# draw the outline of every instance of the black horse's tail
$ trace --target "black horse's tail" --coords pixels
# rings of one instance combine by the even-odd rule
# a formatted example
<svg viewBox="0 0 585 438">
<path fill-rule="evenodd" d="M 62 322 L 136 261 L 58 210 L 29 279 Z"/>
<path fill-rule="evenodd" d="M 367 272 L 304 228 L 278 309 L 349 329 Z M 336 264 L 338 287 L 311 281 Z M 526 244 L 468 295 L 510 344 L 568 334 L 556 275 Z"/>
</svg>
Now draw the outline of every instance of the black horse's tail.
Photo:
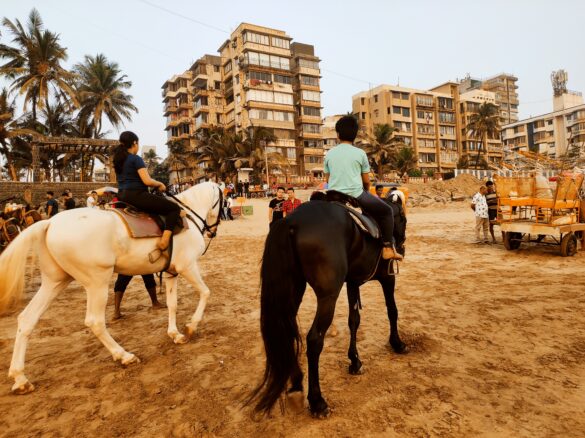
<svg viewBox="0 0 585 438">
<path fill-rule="evenodd" d="M 292 231 L 287 220 L 280 220 L 273 224 L 266 240 L 261 269 L 261 331 L 264 343 L 266 358 L 265 371 L 261 382 L 253 392 L 247 403 L 256 402 L 254 410 L 258 413 L 268 413 L 286 388 L 289 379 L 293 371 L 298 368 L 298 355 L 301 343 L 296 317 L 300 298 L 296 293 L 303 293 L 296 290 L 295 284 L 300 278 L 294 276 L 302 275 L 292 244 Z"/>
</svg>

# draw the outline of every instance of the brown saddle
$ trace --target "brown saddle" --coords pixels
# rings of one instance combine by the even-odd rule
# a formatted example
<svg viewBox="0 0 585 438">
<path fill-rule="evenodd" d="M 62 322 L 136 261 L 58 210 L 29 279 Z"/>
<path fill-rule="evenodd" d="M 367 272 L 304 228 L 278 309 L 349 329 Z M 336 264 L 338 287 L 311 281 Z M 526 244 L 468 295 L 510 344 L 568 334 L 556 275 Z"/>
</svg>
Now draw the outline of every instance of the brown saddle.
<svg viewBox="0 0 585 438">
<path fill-rule="evenodd" d="M 159 237 L 163 235 L 164 222 L 160 216 L 150 214 L 137 210 L 132 207 L 127 207 L 125 208 L 114 208 L 110 210 L 117 214 L 125 225 L 129 233 L 132 238 L 138 238 Z M 173 235 L 178 234 L 184 230 L 189 228 L 186 218 L 182 217 L 182 220 L 173 231 Z"/>
<path fill-rule="evenodd" d="M 331 202 L 341 206 L 348 212 L 352 220 L 355 222 L 359 229 L 376 239 L 380 239 L 380 231 L 377 222 L 372 218 L 357 210 L 356 208 L 359 208 L 359 204 L 356 198 L 334 190 L 328 190 L 326 193 L 317 191 L 312 194 L 310 198 L 311 201 L 317 200 Z"/>
</svg>

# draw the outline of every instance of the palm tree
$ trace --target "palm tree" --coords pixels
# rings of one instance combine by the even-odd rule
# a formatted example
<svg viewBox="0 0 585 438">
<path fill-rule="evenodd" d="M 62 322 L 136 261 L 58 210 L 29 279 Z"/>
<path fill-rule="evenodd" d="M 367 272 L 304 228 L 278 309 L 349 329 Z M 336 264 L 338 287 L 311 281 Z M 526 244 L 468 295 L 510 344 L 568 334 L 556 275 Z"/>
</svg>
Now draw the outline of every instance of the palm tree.
<svg viewBox="0 0 585 438">
<path fill-rule="evenodd" d="M 363 147 L 371 161 L 374 163 L 378 179 L 379 180 L 383 180 L 384 168 L 386 165 L 391 164 L 391 159 L 397 148 L 402 142 L 394 137 L 394 133 L 398 130 L 397 129 L 388 124 L 376 124 L 374 127 L 373 136 L 369 136 L 363 140 L 359 141 L 359 145 Z"/>
<path fill-rule="evenodd" d="M 166 161 L 170 172 L 174 170 L 177 174 L 177 180 L 179 177 L 179 168 L 188 168 L 190 165 L 190 157 L 193 157 L 193 153 L 190 149 L 186 143 L 180 140 L 171 141 L 167 144 L 169 152 L 169 155 Z"/>
<path fill-rule="evenodd" d="M 394 153 L 391 157 L 391 162 L 393 166 L 398 172 L 400 178 L 411 170 L 416 168 L 417 162 L 417 157 L 415 151 L 411 147 L 405 146 Z"/>
<path fill-rule="evenodd" d="M 480 158 L 482 146 L 487 150 L 487 141 L 488 137 L 495 138 L 500 134 L 499 116 L 498 107 L 491 103 L 485 102 L 479 106 L 477 113 L 472 114 L 466 128 L 468 134 L 473 138 L 479 139 L 479 144 L 475 164 L 476 170 L 480 165 Z"/>
<path fill-rule="evenodd" d="M 4 17 L 3 24 L 13 36 L 13 46 L 0 45 L 0 59 L 6 59 L 6 63 L 0 66 L 0 73 L 13 80 L 10 91 L 17 91 L 20 95 L 24 95 L 24 111 L 30 102 L 32 104 L 32 119 L 35 124 L 37 120 L 37 108 L 43 108 L 48 105 L 50 94 L 53 94 L 77 107 L 77 99 L 72 86 L 73 74 L 62 67 L 61 63 L 67 60 L 67 50 L 59 44 L 59 35 L 44 29 L 42 20 L 37 10 L 34 9 L 30 12 L 26 29 L 18 19 L 13 22 Z"/>
<path fill-rule="evenodd" d="M 0 93 L 0 150 L 6 161 L 6 166 L 13 181 L 18 181 L 18 176 L 14 161 L 18 154 L 13 144 L 9 149 L 9 143 L 11 139 L 15 139 L 21 136 L 34 134 L 34 131 L 19 126 L 18 120 L 14 119 L 15 111 L 15 106 L 14 102 L 10 100 L 8 91 L 5 87 Z"/>
<path fill-rule="evenodd" d="M 75 65 L 74 70 L 77 75 L 76 89 L 81 107 L 78 118 L 92 128 L 95 137 L 101 133 L 103 119 L 104 115 L 114 127 L 118 128 L 122 125 L 124 119 L 130 121 L 134 112 L 139 111 L 132 103 L 133 97 L 123 91 L 131 87 L 132 83 L 127 80 L 127 76 L 122 74 L 117 63 L 108 61 L 102 53 L 93 57 L 86 54 L 84 62 Z"/>
<path fill-rule="evenodd" d="M 151 149 L 146 152 L 143 156 L 145 163 L 147 166 L 149 173 L 153 174 L 152 173 L 155 167 L 159 164 L 160 160 L 160 157 L 159 157 L 154 149 Z"/>
<path fill-rule="evenodd" d="M 213 127 L 208 129 L 204 129 L 197 132 L 197 137 L 198 141 L 197 150 L 194 155 L 197 163 L 205 163 L 207 172 L 221 179 L 235 174 L 235 163 L 237 155 L 236 142 L 241 141 L 238 137 L 220 127 Z"/>
</svg>

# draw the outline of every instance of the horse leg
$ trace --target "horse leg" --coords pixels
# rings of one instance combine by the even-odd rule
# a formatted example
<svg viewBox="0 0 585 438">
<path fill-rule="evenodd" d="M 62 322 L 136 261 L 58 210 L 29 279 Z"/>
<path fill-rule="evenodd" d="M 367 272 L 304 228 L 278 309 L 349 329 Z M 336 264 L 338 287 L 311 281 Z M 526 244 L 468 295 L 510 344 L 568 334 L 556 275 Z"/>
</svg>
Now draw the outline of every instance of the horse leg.
<svg viewBox="0 0 585 438">
<path fill-rule="evenodd" d="M 287 402 L 293 412 L 298 413 L 302 412 L 304 409 L 303 384 L 303 373 L 297 360 L 294 364 L 294 367 L 290 377 L 291 385 L 287 393 Z M 297 293 L 295 300 L 295 308 L 296 306 L 295 314 L 297 314 L 306 288 L 306 283 L 304 279 L 295 286 Z"/>
<path fill-rule="evenodd" d="M 31 300 L 24 310 L 18 317 L 18 325 L 12 359 L 8 375 L 15 380 L 12 390 L 13 394 L 25 394 L 34 390 L 34 386 L 29 382 L 24 373 L 25 358 L 28 340 L 39 319 L 49 306 L 53 299 L 73 280 L 69 278 L 57 281 L 44 277 L 38 291 Z"/>
<path fill-rule="evenodd" d="M 349 373 L 353 375 L 361 374 L 362 362 L 360 361 L 357 349 L 357 333 L 360 323 L 359 302 L 358 304 L 359 292 L 359 286 L 356 284 L 347 282 L 347 292 L 349 308 L 349 312 L 348 323 L 350 331 L 350 344 L 348 352 L 348 358 L 350 359 L 351 363 L 349 367 Z"/>
<path fill-rule="evenodd" d="M 309 390 L 308 399 L 310 408 L 312 415 L 318 418 L 322 418 L 326 417 L 331 413 L 328 405 L 322 396 L 319 381 L 319 358 L 323 348 L 325 335 L 333 319 L 336 301 L 339 293 L 340 287 L 338 287 L 335 293 L 324 293 L 315 289 L 318 299 L 317 310 L 316 315 L 311 328 L 307 336 L 307 351 L 309 375 Z"/>
<path fill-rule="evenodd" d="M 172 339 L 175 344 L 183 344 L 188 342 L 188 338 L 179 332 L 176 322 L 177 300 L 177 294 L 178 278 L 174 276 L 165 279 L 166 295 L 166 301 L 169 313 L 168 327 L 167 334 Z"/>
<path fill-rule="evenodd" d="M 394 276 L 387 276 L 379 280 L 382 286 L 384 294 L 390 326 L 390 333 L 389 342 L 393 350 L 399 354 L 408 352 L 408 348 L 405 343 L 402 342 L 399 336 L 397 323 L 398 317 L 398 312 L 394 297 L 395 285 L 395 280 Z"/>
<path fill-rule="evenodd" d="M 210 291 L 208 287 L 204 282 L 202 278 L 198 267 L 195 264 L 191 269 L 180 273 L 187 279 L 187 280 L 200 294 L 199 302 L 196 310 L 192 317 L 190 322 L 185 326 L 185 335 L 190 339 L 194 334 L 203 316 L 207 301 L 210 295 Z"/>
<path fill-rule="evenodd" d="M 121 360 L 122 365 L 128 365 L 140 361 L 134 354 L 128 352 L 115 341 L 108 332 L 105 321 L 105 317 L 108 294 L 108 285 L 107 280 L 103 281 L 101 285 L 99 279 L 95 279 L 93 284 L 85 286 L 87 293 L 87 308 L 85 321 L 85 325 L 91 329 L 94 334 L 110 352 L 115 361 Z"/>
</svg>

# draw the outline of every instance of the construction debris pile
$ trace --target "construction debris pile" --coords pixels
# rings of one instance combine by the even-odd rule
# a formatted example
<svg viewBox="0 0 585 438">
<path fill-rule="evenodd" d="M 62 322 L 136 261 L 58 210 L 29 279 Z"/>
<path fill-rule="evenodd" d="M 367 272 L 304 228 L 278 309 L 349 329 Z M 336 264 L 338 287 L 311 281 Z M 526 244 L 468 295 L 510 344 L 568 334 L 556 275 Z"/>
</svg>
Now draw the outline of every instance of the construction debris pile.
<svg viewBox="0 0 585 438">
<path fill-rule="evenodd" d="M 455 178 L 444 181 L 435 181 L 424 183 L 409 183 L 405 185 L 408 187 L 409 194 L 407 206 L 412 207 L 424 207 L 433 205 L 437 203 L 445 204 L 449 202 L 465 201 L 477 193 L 482 183 L 480 180 L 469 174 L 461 174 Z"/>
</svg>

